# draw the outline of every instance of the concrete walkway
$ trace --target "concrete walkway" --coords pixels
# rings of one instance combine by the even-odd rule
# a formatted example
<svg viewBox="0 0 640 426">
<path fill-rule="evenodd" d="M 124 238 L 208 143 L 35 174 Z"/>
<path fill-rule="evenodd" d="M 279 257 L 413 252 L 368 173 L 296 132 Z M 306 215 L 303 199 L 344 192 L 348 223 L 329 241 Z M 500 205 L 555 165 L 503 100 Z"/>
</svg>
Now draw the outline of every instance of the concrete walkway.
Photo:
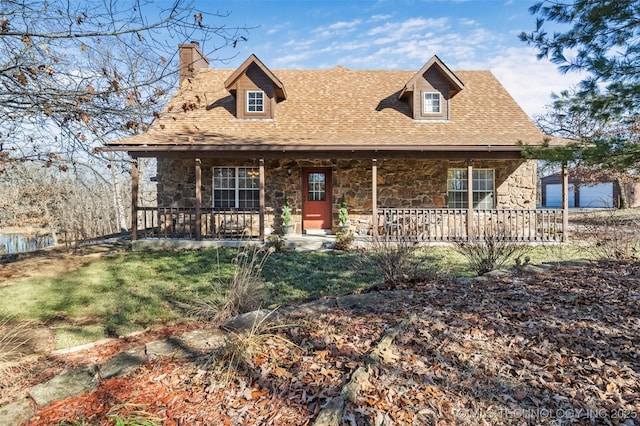
<svg viewBox="0 0 640 426">
<path fill-rule="evenodd" d="M 156 250 L 190 250 L 194 249 L 222 247 L 233 248 L 240 247 L 249 244 L 255 244 L 262 245 L 263 243 L 257 240 L 246 239 L 242 240 L 207 240 L 197 241 L 189 239 L 169 239 L 148 238 L 130 242 L 133 251 Z M 285 248 L 301 251 L 331 249 L 335 246 L 335 235 L 308 235 L 292 234 L 285 237 Z"/>
</svg>

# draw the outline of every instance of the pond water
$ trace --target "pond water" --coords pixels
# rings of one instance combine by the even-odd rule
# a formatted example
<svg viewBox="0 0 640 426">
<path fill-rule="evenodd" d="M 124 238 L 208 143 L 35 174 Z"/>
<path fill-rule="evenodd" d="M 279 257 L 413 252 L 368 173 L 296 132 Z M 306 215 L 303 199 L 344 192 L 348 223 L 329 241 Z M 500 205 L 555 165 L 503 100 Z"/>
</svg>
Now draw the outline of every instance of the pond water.
<svg viewBox="0 0 640 426">
<path fill-rule="evenodd" d="M 0 255 L 27 252 L 45 248 L 53 245 L 54 241 L 52 237 L 47 235 L 35 235 L 13 234 L 0 234 Z"/>
</svg>

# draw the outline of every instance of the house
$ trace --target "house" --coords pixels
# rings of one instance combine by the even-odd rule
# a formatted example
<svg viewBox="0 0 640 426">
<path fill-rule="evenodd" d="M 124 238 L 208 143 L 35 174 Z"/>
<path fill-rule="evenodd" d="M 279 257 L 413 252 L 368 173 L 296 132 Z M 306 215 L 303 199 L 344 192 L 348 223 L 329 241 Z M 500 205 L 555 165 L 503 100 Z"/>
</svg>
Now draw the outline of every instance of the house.
<svg viewBox="0 0 640 426">
<path fill-rule="evenodd" d="M 623 194 L 626 199 L 627 207 L 640 207 L 640 180 L 637 176 L 626 174 L 621 175 L 619 180 L 613 173 L 603 171 L 595 171 L 578 167 L 568 170 L 568 208 L 619 208 Z M 541 178 L 541 198 L 542 206 L 548 208 L 556 208 L 562 206 L 562 181 L 561 174 L 555 173 Z M 621 187 L 626 193 L 621 194 Z"/>
<path fill-rule="evenodd" d="M 536 211 L 536 162 L 521 158 L 522 144 L 541 145 L 545 137 L 489 71 L 452 71 L 435 55 L 421 69 L 412 71 L 382 70 L 352 70 L 339 66 L 330 69 L 312 70 L 271 69 L 252 54 L 236 69 L 211 69 L 196 43 L 180 44 L 180 88 L 147 133 L 111 142 L 105 150 L 127 151 L 133 158 L 152 157 L 157 159 L 157 207 L 137 206 L 137 171 L 133 167 L 133 235 L 203 239 L 237 238 L 246 234 L 260 239 L 281 229 L 280 212 L 286 198 L 291 205 L 296 234 L 331 233 L 336 231 L 341 197 L 347 200 L 352 231 L 362 235 L 410 238 L 427 241 L 448 241 L 500 230 L 509 238 L 524 240 L 561 239 L 564 211 Z"/>
</svg>

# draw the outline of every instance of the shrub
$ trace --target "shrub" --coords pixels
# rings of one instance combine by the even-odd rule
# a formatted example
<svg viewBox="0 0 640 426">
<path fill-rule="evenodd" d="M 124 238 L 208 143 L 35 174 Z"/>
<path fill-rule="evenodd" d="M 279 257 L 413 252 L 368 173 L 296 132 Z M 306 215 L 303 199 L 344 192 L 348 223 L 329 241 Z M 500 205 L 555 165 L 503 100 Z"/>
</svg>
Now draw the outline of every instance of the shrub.
<svg viewBox="0 0 640 426">
<path fill-rule="evenodd" d="M 510 260 L 521 257 L 528 248 L 524 245 L 511 241 L 505 237 L 503 232 L 499 231 L 496 233 L 486 233 L 479 238 L 467 241 L 460 241 L 456 242 L 458 251 L 467 259 L 470 268 L 478 275 L 482 275 L 493 270 L 500 269 Z"/>
<path fill-rule="evenodd" d="M 269 234 L 266 239 L 266 247 L 271 248 L 276 252 L 281 252 L 286 245 L 286 238 L 284 235 L 276 234 Z"/>
<path fill-rule="evenodd" d="M 339 211 L 339 221 L 340 225 L 344 226 L 348 225 L 349 221 L 348 209 L 345 197 L 346 196 L 342 195 L 340 208 Z"/>
<path fill-rule="evenodd" d="M 433 269 L 427 262 L 426 257 L 417 243 L 404 238 L 399 241 L 392 241 L 388 239 L 377 239 L 374 243 L 372 250 L 368 253 L 368 257 L 372 263 L 373 267 L 382 278 L 385 287 L 389 289 L 396 288 L 399 284 L 414 282 L 424 280 L 430 278 L 434 273 Z"/>
<path fill-rule="evenodd" d="M 282 209 L 281 217 L 282 221 L 282 224 L 286 226 L 290 224 L 292 219 L 292 214 L 291 209 L 288 198 L 285 194 L 284 201 L 284 203 Z"/>
<path fill-rule="evenodd" d="M 354 237 L 353 233 L 348 231 L 344 232 L 337 232 L 336 234 L 335 249 L 340 250 L 346 251 L 350 249 L 354 241 Z"/>
</svg>

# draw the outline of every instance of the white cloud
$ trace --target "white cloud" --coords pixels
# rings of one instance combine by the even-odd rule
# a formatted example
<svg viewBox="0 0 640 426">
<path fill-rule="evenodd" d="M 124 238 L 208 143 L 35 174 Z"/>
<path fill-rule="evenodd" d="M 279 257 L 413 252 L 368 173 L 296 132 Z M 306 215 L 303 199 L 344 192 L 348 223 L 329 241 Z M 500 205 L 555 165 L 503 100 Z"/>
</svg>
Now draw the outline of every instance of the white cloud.
<svg viewBox="0 0 640 426">
<path fill-rule="evenodd" d="M 351 21 L 339 21 L 332 24 L 325 26 L 321 26 L 316 28 L 311 32 L 326 38 L 335 37 L 341 34 L 347 34 L 355 31 L 362 22 L 359 18 Z"/>
<path fill-rule="evenodd" d="M 307 51 L 297 54 L 291 54 L 277 57 L 273 59 L 273 63 L 276 67 L 293 68 L 300 68 L 304 67 L 304 62 L 312 56 L 312 52 Z"/>
<path fill-rule="evenodd" d="M 299 50 L 308 49 L 312 47 L 316 42 L 316 39 L 300 40 L 293 39 L 284 43 L 283 46 L 292 49 Z"/>
<path fill-rule="evenodd" d="M 349 22 L 341 21 L 335 23 L 328 26 L 327 29 L 332 30 L 351 30 L 358 26 L 362 21 L 358 19 Z"/>
<path fill-rule="evenodd" d="M 478 24 L 478 22 L 472 19 L 466 18 L 462 19 L 461 18 L 458 22 L 462 25 L 467 26 L 474 26 Z"/>
<path fill-rule="evenodd" d="M 527 47 L 518 48 L 514 47 L 505 50 L 504 54 L 490 59 L 485 63 L 485 69 L 490 69 L 529 116 L 544 113 L 544 107 L 551 102 L 551 92 L 558 93 L 577 84 L 586 75 L 579 73 L 562 74 L 557 71 L 557 66 L 544 59 L 536 60 L 536 52 L 533 48 Z"/>
<path fill-rule="evenodd" d="M 389 14 L 378 14 L 380 15 L 375 15 L 371 16 L 368 20 L 368 22 L 376 22 L 380 21 L 387 20 L 393 17 L 393 15 Z"/>
<path fill-rule="evenodd" d="M 272 27 L 267 30 L 267 35 L 271 36 L 272 35 L 276 34 L 281 31 L 288 26 L 286 25 L 277 25 Z"/>
</svg>

